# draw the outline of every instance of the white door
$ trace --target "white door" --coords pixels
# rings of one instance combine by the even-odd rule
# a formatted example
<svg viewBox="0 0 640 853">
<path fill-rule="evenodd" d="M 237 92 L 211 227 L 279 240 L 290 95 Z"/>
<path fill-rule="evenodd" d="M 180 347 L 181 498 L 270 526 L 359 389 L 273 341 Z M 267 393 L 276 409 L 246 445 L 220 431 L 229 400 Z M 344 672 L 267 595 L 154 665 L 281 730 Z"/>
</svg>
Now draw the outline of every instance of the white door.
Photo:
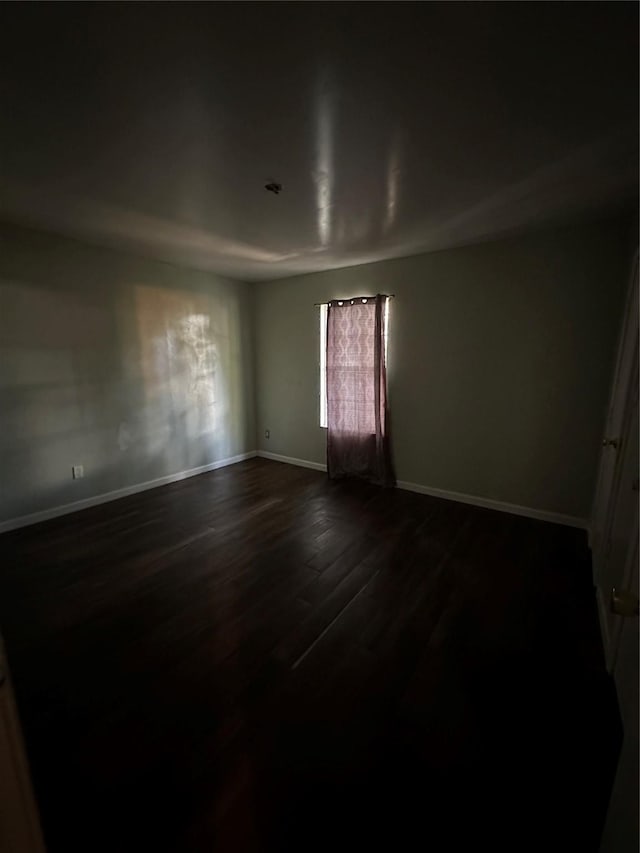
<svg viewBox="0 0 640 853">
<path fill-rule="evenodd" d="M 592 550 L 595 582 L 598 589 L 602 594 L 606 594 L 606 587 L 600 583 L 607 554 L 613 511 L 613 496 L 616 491 L 616 473 L 620 467 L 621 439 L 628 410 L 633 376 L 638 364 L 638 254 L 636 253 L 633 265 L 622 325 L 606 423 L 590 526 L 590 545 Z"/>
<path fill-rule="evenodd" d="M 625 504 L 620 510 L 620 520 L 614 519 L 612 551 L 615 560 L 625 558 L 621 587 L 617 592 L 618 609 L 626 610 L 626 616 L 611 614 L 609 662 L 615 681 L 623 728 L 623 739 L 621 752 L 601 845 L 601 853 L 636 853 L 640 848 L 639 817 L 639 748 L 639 680 L 640 662 L 639 658 L 638 573 L 638 398 L 636 394 L 634 411 L 630 421 L 630 443 L 621 481 L 619 503 Z M 626 515 L 630 528 L 624 528 L 622 522 Z M 623 535 L 628 537 L 625 545 Z"/>
<path fill-rule="evenodd" d="M 632 582 L 631 553 L 638 526 L 638 368 L 637 360 L 627 399 L 628 403 L 621 433 L 618 439 L 617 464 L 614 473 L 614 489 L 611 496 L 606 536 L 600 556 L 600 566 L 597 579 L 601 605 L 600 615 L 604 637 L 607 668 L 614 674 L 624 620 L 612 606 L 613 589 L 627 593 Z"/>
<path fill-rule="evenodd" d="M 639 841 L 638 732 L 639 663 L 638 652 L 638 478 L 639 474 L 638 373 L 638 274 L 636 257 L 618 356 L 596 494 L 591 538 L 600 618 L 607 665 L 614 678 L 623 726 L 623 743 L 601 845 L 601 853 L 637 853 Z"/>
</svg>

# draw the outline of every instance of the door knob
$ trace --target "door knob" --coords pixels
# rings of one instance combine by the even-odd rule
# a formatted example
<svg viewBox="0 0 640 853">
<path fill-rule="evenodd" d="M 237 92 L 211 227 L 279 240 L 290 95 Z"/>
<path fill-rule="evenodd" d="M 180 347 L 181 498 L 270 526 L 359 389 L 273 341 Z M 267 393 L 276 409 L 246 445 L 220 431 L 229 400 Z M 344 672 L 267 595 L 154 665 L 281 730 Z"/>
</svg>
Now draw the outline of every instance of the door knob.
<svg viewBox="0 0 640 853">
<path fill-rule="evenodd" d="M 611 611 L 615 614 L 627 617 L 634 616 L 638 616 L 640 609 L 640 603 L 637 595 L 627 590 L 618 590 L 614 587 L 612 590 L 611 603 Z"/>
<path fill-rule="evenodd" d="M 618 446 L 618 439 L 616 438 L 609 438 L 605 437 L 602 441 L 602 446 L 605 447 L 611 446 L 609 447 L 617 448 Z"/>
</svg>

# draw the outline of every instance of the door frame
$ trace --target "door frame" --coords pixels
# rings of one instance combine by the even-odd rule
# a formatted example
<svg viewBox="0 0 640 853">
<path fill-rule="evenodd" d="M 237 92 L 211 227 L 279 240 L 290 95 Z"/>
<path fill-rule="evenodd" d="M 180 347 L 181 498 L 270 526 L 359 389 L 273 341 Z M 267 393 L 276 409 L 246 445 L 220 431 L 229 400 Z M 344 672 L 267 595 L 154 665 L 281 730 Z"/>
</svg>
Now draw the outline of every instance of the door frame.
<svg viewBox="0 0 640 853">
<path fill-rule="evenodd" d="M 45 853 L 45 847 L 36 803 L 31 782 L 27 757 L 2 639 L 0 634 L 0 754 L 2 758 L 0 765 L 0 849 L 6 853 Z"/>
</svg>

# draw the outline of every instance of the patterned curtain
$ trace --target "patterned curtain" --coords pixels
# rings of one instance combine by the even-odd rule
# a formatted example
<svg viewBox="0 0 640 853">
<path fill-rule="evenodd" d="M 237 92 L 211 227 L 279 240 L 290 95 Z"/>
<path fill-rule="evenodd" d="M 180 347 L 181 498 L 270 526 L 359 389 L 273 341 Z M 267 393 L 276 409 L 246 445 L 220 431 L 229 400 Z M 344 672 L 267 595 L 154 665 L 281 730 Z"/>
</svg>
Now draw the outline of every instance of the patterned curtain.
<svg viewBox="0 0 640 853">
<path fill-rule="evenodd" d="M 347 300 L 334 300 L 328 304 L 326 377 L 327 389 L 327 419 L 328 427 L 327 450 L 328 473 L 331 478 L 350 476 L 362 477 L 381 485 L 396 485 L 391 461 L 388 428 L 385 343 L 386 337 L 386 296 L 378 295 L 374 298 L 359 297 Z"/>
</svg>

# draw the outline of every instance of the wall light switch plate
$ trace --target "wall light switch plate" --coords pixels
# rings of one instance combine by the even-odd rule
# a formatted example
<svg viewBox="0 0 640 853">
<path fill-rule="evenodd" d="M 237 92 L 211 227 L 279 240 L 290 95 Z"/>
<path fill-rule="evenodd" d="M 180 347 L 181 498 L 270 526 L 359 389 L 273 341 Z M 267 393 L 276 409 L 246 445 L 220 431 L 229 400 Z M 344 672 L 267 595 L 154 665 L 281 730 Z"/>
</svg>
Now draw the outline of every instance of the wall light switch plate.
<svg viewBox="0 0 640 853">
<path fill-rule="evenodd" d="M 78 479 L 83 478 L 84 472 L 83 465 L 76 465 L 72 467 L 72 473 L 73 479 Z"/>
<path fill-rule="evenodd" d="M 270 437 L 270 430 L 266 429 L 264 435 L 265 435 L 265 439 L 269 439 Z"/>
</svg>

